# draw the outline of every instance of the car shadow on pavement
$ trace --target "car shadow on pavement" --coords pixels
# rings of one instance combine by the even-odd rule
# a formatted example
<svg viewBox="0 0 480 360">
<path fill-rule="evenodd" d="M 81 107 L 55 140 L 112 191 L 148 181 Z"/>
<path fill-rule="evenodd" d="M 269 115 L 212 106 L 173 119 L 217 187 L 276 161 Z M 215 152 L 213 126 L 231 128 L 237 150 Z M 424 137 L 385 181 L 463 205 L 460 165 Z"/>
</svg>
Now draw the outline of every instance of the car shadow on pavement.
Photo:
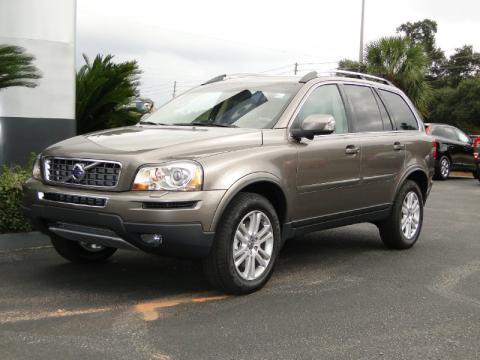
<svg viewBox="0 0 480 360">
<path fill-rule="evenodd" d="M 108 261 L 100 264 L 78 265 L 64 262 L 59 258 L 57 264 L 42 263 L 43 267 L 37 268 L 34 274 L 37 282 L 49 287 L 54 291 L 70 291 L 109 297 L 114 296 L 117 300 L 126 302 L 188 294 L 194 294 L 215 292 L 214 288 L 209 284 L 203 275 L 201 263 L 197 261 L 174 259 L 150 255 L 139 252 L 120 251 Z M 306 236 L 293 239 L 287 242 L 281 252 L 276 272 L 280 277 L 282 273 L 292 270 L 300 269 L 306 265 L 321 268 L 331 263 L 339 260 L 343 261 L 349 257 L 358 255 L 365 252 L 380 251 L 384 249 L 375 226 L 364 224 L 313 233 Z"/>
<path fill-rule="evenodd" d="M 165 296 L 172 296 L 180 294 L 204 292 L 213 290 L 202 274 L 202 268 L 199 262 L 177 259 L 171 259 L 137 252 L 119 251 L 110 260 L 100 264 L 81 265 L 62 262 L 58 264 L 45 267 L 38 275 L 38 279 L 53 288 L 63 291 L 70 291 L 92 293 L 109 297 L 114 295 L 117 299 L 126 301 Z"/>
</svg>

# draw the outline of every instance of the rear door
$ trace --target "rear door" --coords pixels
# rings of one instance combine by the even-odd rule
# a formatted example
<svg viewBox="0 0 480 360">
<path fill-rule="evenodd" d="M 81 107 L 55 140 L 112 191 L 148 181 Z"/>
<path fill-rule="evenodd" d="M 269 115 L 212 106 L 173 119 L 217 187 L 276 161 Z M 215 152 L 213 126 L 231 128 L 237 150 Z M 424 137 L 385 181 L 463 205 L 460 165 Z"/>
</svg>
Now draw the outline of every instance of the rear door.
<svg viewBox="0 0 480 360">
<path fill-rule="evenodd" d="M 368 210 L 386 206 L 391 202 L 391 195 L 394 190 L 394 181 L 399 175 L 404 165 L 405 157 L 405 144 L 401 142 L 393 130 L 393 126 L 387 113 L 380 99 L 372 87 L 367 85 L 351 84 L 344 84 L 342 88 L 346 95 L 353 114 L 354 129 L 355 135 L 361 145 L 361 181 L 357 195 L 360 208 Z"/>
<path fill-rule="evenodd" d="M 436 125 L 431 132 L 431 135 L 435 136 L 439 144 L 439 154 L 443 155 L 444 154 L 448 155 L 451 161 L 452 168 L 455 169 L 462 168 L 463 159 L 462 159 L 463 147 L 459 140 L 454 128 L 446 125 Z"/>
<path fill-rule="evenodd" d="M 472 141 L 467 135 L 460 130 L 454 127 L 458 139 L 462 145 L 461 162 L 465 170 L 469 170 L 473 171 L 475 169 L 474 154 L 474 149 Z"/>
</svg>

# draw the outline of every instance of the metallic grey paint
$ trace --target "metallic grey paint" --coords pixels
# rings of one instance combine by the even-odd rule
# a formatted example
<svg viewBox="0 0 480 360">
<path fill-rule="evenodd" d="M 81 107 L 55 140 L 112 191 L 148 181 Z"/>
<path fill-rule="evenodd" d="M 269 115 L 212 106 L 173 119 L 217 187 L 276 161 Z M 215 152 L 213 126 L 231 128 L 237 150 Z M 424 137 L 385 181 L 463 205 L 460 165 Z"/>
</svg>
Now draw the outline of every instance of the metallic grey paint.
<svg viewBox="0 0 480 360">
<path fill-rule="evenodd" d="M 361 214 L 364 209 L 385 212 L 394 200 L 397 191 L 405 179 L 413 173 L 426 180 L 427 187 L 423 193 L 428 194 L 433 173 L 433 166 L 431 137 L 426 135 L 420 119 L 409 102 L 419 124 L 419 131 L 392 131 L 319 135 L 312 140 L 304 139 L 296 140 L 291 137 L 289 127 L 307 95 L 315 88 L 324 84 L 339 83 L 358 83 L 395 92 L 405 97 L 399 90 L 387 85 L 362 80 L 339 78 L 317 78 L 303 85 L 272 129 L 160 126 L 137 126 L 114 129 L 72 138 L 51 146 L 43 152 L 43 156 L 59 156 L 75 158 L 106 159 L 122 163 L 122 175 L 117 186 L 110 191 L 45 184 L 37 180 L 30 179 L 25 186 L 25 205 L 40 204 L 49 205 L 37 197 L 37 192 L 52 192 L 109 197 L 105 208 L 92 208 L 91 212 L 99 212 L 120 215 L 124 222 L 147 223 L 201 223 L 204 232 L 214 232 L 226 207 L 236 194 L 247 186 L 260 182 L 266 183 L 281 190 L 286 200 L 285 224 L 298 223 L 308 219 L 329 218 L 337 214 Z M 139 167 L 146 164 L 154 164 L 176 159 L 190 159 L 198 162 L 204 170 L 203 191 L 189 192 L 171 192 L 131 191 L 132 182 Z M 196 206 L 186 209 L 143 209 L 142 202 L 159 200 L 164 201 L 196 201 Z M 58 203 L 56 207 L 75 208 L 75 205 Z M 256 81 L 244 78 L 225 81 Z M 299 78 L 286 78 L 296 82 Z"/>
</svg>

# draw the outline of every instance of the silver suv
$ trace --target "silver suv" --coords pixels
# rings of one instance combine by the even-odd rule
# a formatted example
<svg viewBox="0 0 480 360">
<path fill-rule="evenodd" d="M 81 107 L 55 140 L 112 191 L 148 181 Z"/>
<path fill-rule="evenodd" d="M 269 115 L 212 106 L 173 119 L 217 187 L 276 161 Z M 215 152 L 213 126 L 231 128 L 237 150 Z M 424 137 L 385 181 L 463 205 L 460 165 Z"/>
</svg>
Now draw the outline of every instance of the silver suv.
<svg viewBox="0 0 480 360">
<path fill-rule="evenodd" d="M 363 222 L 371 222 L 377 225 L 384 243 L 388 248 L 407 249 L 417 241 L 422 227 L 423 207 L 431 188 L 434 163 L 434 148 L 414 107 L 404 94 L 385 80 L 363 74 L 338 72 L 328 77 L 310 73 L 302 77 L 238 76 L 219 76 L 175 98 L 135 126 L 107 130 L 75 137 L 48 147 L 37 159 L 32 178 L 26 183 L 24 211 L 34 226 L 50 236 L 54 247 L 61 256 L 76 263 L 91 263 L 108 259 L 118 248 L 141 250 L 149 253 L 202 259 L 207 276 L 214 285 L 230 293 L 248 293 L 261 288 L 270 276 L 282 245 L 287 240 L 309 232 Z"/>
</svg>

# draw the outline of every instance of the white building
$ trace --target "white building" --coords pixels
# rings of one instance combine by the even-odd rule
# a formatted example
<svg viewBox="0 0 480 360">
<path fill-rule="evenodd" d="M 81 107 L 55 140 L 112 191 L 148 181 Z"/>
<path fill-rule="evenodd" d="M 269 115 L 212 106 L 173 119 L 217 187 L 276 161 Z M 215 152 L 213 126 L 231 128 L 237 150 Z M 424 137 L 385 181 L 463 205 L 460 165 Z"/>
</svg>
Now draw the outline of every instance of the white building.
<svg viewBox="0 0 480 360">
<path fill-rule="evenodd" d="M 35 66 L 40 70 L 42 77 L 35 88 L 11 87 L 0 91 L 0 164 L 25 163 L 31 152 L 38 152 L 49 145 L 75 134 L 75 22 L 76 0 L 2 0 L 0 4 L 0 44 L 8 44 L 22 46 L 30 54 L 36 57 Z"/>
</svg>

